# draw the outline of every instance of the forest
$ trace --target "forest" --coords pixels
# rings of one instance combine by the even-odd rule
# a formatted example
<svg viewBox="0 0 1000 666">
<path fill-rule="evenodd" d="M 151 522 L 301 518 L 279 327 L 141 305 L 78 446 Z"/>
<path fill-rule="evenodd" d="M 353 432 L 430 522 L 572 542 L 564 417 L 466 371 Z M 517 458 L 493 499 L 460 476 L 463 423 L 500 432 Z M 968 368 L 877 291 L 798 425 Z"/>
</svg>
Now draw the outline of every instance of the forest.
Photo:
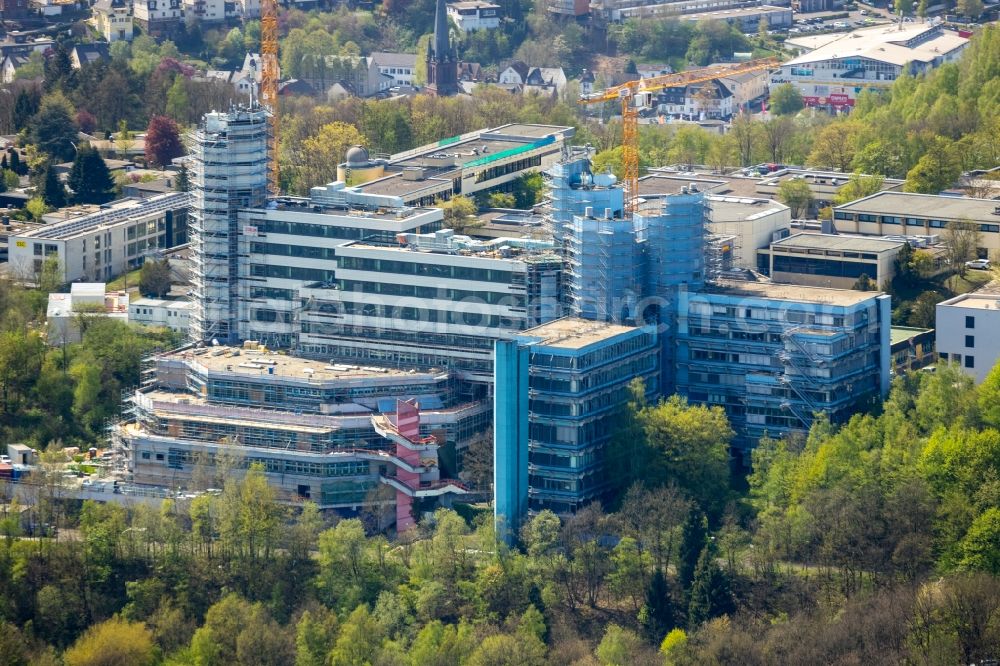
<svg viewBox="0 0 1000 666">
<path fill-rule="evenodd" d="M 821 420 L 803 437 L 763 441 L 754 452 L 754 470 L 745 483 L 729 478 L 726 461 L 727 422 L 720 409 L 687 405 L 681 398 L 629 405 L 618 441 L 644 462 L 618 471 L 632 485 L 612 507 L 593 505 L 564 521 L 544 510 L 523 524 L 512 547 L 497 539 L 491 513 L 466 506 L 439 510 L 394 542 L 366 530 L 366 516 L 331 522 L 307 502 L 292 508 L 280 504 L 257 466 L 230 477 L 221 492 L 154 506 L 62 502 L 43 481 L 26 511 L 13 510 L 0 521 L 0 652 L 7 664 L 127 664 L 536 665 L 890 663 L 934 664 L 979 663 L 1000 651 L 1000 368 L 977 388 L 959 369 L 942 365 L 897 379 L 883 408 L 839 426 Z M 66 534 L 58 540 L 22 536 L 25 514 Z"/>
</svg>

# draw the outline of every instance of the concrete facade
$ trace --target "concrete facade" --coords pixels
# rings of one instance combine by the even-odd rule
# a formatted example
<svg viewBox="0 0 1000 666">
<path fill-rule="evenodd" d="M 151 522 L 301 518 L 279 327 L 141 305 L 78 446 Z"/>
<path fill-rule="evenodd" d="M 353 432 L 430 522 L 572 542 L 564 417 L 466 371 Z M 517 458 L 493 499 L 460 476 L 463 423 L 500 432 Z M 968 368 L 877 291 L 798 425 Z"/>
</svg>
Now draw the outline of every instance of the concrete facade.
<svg viewBox="0 0 1000 666">
<path fill-rule="evenodd" d="M 940 302 L 936 307 L 936 342 L 940 359 L 958 365 L 978 383 L 982 382 L 1000 359 L 1000 338 L 997 334 L 1000 329 L 1000 293 L 968 293 Z"/>
</svg>

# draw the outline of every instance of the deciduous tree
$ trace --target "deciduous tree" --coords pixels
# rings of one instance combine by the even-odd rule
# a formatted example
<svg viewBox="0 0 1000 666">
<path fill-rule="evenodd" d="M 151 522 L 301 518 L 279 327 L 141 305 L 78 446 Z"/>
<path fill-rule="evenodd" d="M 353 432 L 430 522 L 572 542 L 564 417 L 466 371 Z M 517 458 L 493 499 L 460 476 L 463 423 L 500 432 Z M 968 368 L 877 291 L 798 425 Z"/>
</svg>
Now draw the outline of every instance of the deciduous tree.
<svg viewBox="0 0 1000 666">
<path fill-rule="evenodd" d="M 145 155 L 147 162 L 151 165 L 162 168 L 170 164 L 173 159 L 184 155 L 184 148 L 180 139 L 178 126 L 174 120 L 165 116 L 154 116 L 150 119 L 145 138 Z"/>
</svg>

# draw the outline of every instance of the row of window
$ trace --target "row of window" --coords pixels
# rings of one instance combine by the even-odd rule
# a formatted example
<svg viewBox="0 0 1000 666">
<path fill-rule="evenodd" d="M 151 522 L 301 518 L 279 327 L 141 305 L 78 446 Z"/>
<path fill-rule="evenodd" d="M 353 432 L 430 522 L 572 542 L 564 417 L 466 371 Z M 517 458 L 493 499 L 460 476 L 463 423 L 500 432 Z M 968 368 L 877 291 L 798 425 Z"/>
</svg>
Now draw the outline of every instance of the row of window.
<svg viewBox="0 0 1000 666">
<path fill-rule="evenodd" d="M 510 284 L 513 272 L 508 270 L 486 269 L 452 265 L 444 263 L 427 263 L 357 257 L 341 257 L 338 262 L 338 267 L 347 270 L 369 271 L 387 274 L 423 276 Z"/>
<path fill-rule="evenodd" d="M 938 229 L 946 229 L 950 222 L 944 220 L 908 217 L 889 215 L 880 215 L 860 213 L 853 213 L 845 211 L 834 211 L 834 220 L 853 221 L 894 225 L 901 225 L 917 227 L 926 227 Z M 1000 233 L 1000 224 L 979 224 L 979 230 L 984 233 Z"/>
</svg>

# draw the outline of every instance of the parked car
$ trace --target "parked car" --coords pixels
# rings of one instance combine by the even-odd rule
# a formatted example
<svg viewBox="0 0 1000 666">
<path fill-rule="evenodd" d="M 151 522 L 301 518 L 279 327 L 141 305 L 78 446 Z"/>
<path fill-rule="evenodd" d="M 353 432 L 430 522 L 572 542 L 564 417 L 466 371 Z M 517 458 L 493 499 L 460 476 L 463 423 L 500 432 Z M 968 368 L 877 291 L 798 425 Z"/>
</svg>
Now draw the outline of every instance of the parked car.
<svg viewBox="0 0 1000 666">
<path fill-rule="evenodd" d="M 978 260 L 967 261 L 965 265 L 968 269 L 983 270 L 988 270 L 991 268 L 991 264 L 989 260 L 985 259 L 976 259 Z"/>
</svg>

